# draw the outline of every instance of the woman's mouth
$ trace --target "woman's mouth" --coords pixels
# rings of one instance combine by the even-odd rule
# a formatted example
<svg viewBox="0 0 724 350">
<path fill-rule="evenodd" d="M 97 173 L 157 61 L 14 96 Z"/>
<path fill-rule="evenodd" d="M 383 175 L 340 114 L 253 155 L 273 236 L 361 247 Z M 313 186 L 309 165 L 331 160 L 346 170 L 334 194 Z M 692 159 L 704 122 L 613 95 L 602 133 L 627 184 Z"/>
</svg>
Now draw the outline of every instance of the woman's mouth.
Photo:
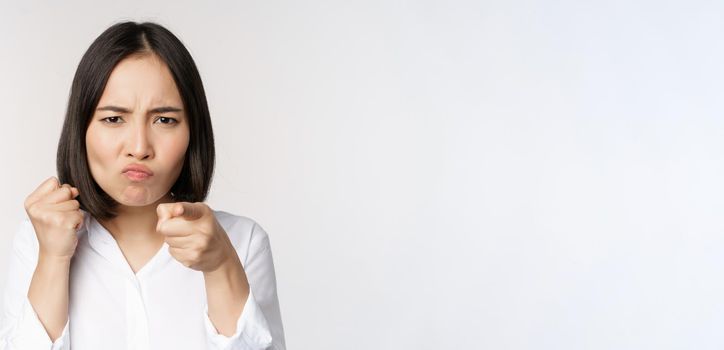
<svg viewBox="0 0 724 350">
<path fill-rule="evenodd" d="M 144 172 L 130 170 L 123 173 L 128 178 L 133 181 L 142 181 L 152 176 Z"/>
</svg>

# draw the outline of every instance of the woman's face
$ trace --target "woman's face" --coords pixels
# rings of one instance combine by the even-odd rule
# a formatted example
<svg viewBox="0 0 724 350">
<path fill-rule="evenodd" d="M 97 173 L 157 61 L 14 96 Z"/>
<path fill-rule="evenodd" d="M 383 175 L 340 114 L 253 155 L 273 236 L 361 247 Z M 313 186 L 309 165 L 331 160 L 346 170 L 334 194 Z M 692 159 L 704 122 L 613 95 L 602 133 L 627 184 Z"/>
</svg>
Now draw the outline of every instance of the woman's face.
<svg viewBox="0 0 724 350">
<path fill-rule="evenodd" d="M 166 197 L 181 172 L 189 140 L 189 129 L 182 100 L 169 69 L 161 59 L 154 55 L 130 56 L 120 62 L 112 71 L 86 133 L 87 158 L 92 176 L 101 188 L 122 206 L 144 206 L 153 204 Z M 140 165 L 146 167 L 153 174 L 149 176 L 138 172 L 123 172 L 128 165 Z"/>
</svg>

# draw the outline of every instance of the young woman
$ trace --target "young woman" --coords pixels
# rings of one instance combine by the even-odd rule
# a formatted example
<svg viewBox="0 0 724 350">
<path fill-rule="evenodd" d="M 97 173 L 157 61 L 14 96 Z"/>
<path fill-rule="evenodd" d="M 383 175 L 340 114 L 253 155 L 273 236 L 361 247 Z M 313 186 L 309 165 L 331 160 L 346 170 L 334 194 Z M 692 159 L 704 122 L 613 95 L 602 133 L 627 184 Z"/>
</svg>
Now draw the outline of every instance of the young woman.
<svg viewBox="0 0 724 350">
<path fill-rule="evenodd" d="M 285 344 L 269 238 L 265 231 L 249 218 L 211 209 L 204 202 L 212 179 L 215 152 L 212 125 L 200 76 L 191 55 L 173 34 L 158 24 L 125 22 L 113 25 L 92 42 L 76 70 L 57 154 L 58 178 L 52 177 L 43 182 L 24 201 L 28 217 L 16 232 L 10 258 L 0 333 L 0 349 L 285 349 Z"/>
</svg>

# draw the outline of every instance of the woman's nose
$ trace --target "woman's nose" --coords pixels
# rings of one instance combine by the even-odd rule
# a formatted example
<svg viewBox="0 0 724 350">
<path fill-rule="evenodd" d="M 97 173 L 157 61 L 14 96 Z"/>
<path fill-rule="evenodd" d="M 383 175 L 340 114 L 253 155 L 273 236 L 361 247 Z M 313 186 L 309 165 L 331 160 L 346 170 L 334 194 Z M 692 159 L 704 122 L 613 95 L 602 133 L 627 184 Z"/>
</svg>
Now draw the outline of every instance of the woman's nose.
<svg viewBox="0 0 724 350">
<path fill-rule="evenodd" d="M 139 125 L 137 124 L 131 128 L 127 146 L 127 156 L 129 156 L 141 160 L 149 158 L 153 156 L 152 144 L 149 138 L 149 133 L 145 125 Z"/>
</svg>

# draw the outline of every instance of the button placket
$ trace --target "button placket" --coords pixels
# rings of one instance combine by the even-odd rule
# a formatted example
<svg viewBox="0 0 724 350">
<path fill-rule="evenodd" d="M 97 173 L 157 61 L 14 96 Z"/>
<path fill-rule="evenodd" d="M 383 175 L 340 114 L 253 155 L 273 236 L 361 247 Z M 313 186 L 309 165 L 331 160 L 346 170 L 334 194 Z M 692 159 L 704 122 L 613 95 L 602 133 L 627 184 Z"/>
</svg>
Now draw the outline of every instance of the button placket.
<svg viewBox="0 0 724 350">
<path fill-rule="evenodd" d="M 139 280 L 135 279 L 128 279 L 126 283 L 126 297 L 127 303 L 126 314 L 126 318 L 128 334 L 128 349 L 149 350 L 149 344 L 148 322 L 145 304 Z"/>
</svg>

